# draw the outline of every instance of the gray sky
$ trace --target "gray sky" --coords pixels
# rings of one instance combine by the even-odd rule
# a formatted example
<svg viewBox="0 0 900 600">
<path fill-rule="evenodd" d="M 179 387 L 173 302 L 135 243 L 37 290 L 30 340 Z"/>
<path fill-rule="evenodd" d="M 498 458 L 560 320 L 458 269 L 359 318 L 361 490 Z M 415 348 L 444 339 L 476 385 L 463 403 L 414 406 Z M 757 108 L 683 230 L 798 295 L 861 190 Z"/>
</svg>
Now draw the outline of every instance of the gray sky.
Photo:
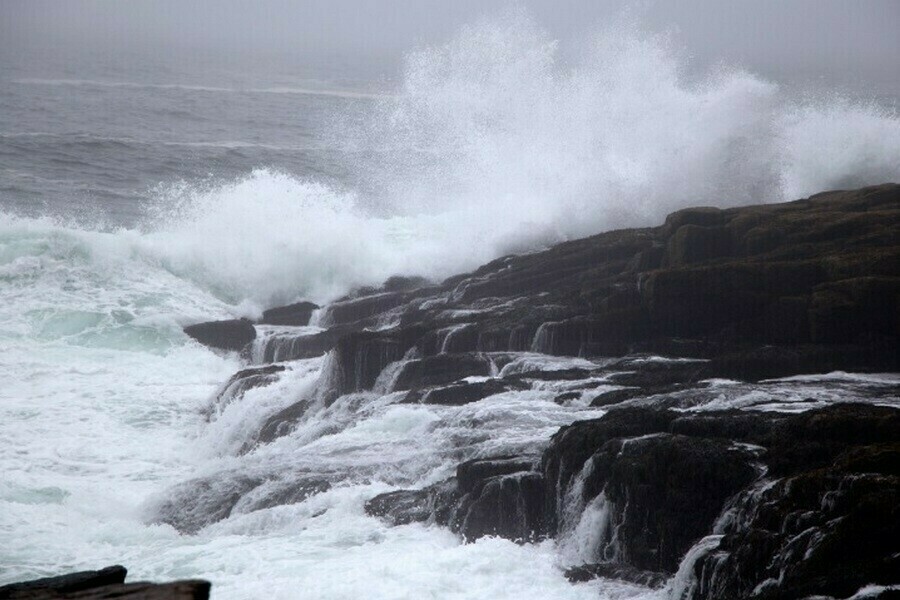
<svg viewBox="0 0 900 600">
<path fill-rule="evenodd" d="M 395 72 L 403 53 L 416 46 L 445 42 L 462 24 L 509 5 L 509 0 L 1 0 L 0 13 L 0 58 L 31 53 L 65 54 L 79 48 L 98 48 L 108 51 L 151 51 L 176 56 L 188 51 L 239 60 L 265 56 L 314 65 L 338 58 L 345 64 L 384 78 Z M 900 0 L 641 0 L 648 28 L 675 31 L 679 42 L 701 65 L 722 62 L 741 65 L 775 78 L 791 78 L 798 74 L 895 89 L 900 80 Z M 576 42 L 631 3 L 613 0 L 520 0 L 542 26 L 566 45 Z"/>
</svg>

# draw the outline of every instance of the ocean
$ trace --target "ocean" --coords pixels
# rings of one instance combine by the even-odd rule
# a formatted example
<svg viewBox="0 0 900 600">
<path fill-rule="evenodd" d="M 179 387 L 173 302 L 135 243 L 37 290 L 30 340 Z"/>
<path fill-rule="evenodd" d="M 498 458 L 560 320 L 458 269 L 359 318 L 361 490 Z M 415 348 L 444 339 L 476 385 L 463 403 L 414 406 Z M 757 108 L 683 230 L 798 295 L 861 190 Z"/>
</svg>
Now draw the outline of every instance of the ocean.
<svg viewBox="0 0 900 600">
<path fill-rule="evenodd" d="M 439 279 L 509 252 L 523 252 L 610 228 L 658 224 L 671 210 L 696 205 L 730 206 L 801 198 L 823 190 L 900 180 L 900 118 L 892 98 L 795 90 L 739 69 L 719 69 L 701 76 L 685 75 L 687 61 L 660 38 L 627 28 L 599 34 L 594 49 L 574 65 L 559 61 L 554 41 L 526 17 L 469 26 L 448 44 L 411 52 L 398 81 L 364 81 L 344 73 L 300 74 L 107 54 L 53 63 L 25 55 L 0 61 L 0 438 L 0 583 L 119 563 L 129 566 L 131 579 L 209 578 L 216 598 L 662 598 L 667 592 L 603 580 L 572 585 L 560 569 L 583 541 L 519 545 L 499 538 L 465 544 L 445 529 L 415 524 L 393 528 L 363 513 L 364 500 L 396 487 L 418 487 L 442 480 L 461 459 L 538 448 L 561 426 L 603 411 L 555 405 L 550 392 L 511 393 L 496 403 L 455 408 L 397 405 L 392 395 L 351 394 L 285 437 L 247 453 L 241 450 L 251 430 L 313 386 L 326 359 L 298 360 L 277 384 L 250 391 L 232 405 L 212 407 L 218 389 L 242 364 L 237 356 L 217 354 L 186 337 L 183 324 L 259 313 L 267 307 L 302 299 L 326 303 L 358 286 L 378 284 L 396 273 Z M 255 509 L 249 505 L 190 536 L 153 521 L 155 512 L 185 480 L 233 472 L 275 474 L 322 472 L 342 482 L 304 502 Z"/>
</svg>

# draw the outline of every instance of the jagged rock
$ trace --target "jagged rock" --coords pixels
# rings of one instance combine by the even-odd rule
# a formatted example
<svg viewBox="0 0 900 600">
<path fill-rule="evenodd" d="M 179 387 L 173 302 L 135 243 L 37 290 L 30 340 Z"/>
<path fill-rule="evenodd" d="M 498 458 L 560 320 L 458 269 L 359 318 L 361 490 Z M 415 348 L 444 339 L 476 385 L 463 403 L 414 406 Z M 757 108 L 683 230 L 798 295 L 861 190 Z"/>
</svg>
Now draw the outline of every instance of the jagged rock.
<svg viewBox="0 0 900 600">
<path fill-rule="evenodd" d="M 612 410 L 601 418 L 581 421 L 561 429 L 553 437 L 549 446 L 543 455 L 541 468 L 549 491 L 547 495 L 547 519 L 551 531 L 556 531 L 558 521 L 556 499 L 560 491 L 568 489 L 573 476 L 581 472 L 586 461 L 605 444 L 609 441 L 618 438 L 633 437 L 666 431 L 670 423 L 676 416 L 668 411 L 646 408 L 624 408 Z"/>
<path fill-rule="evenodd" d="M 530 542 L 543 537 L 547 531 L 544 520 L 544 492 L 543 477 L 538 472 L 516 472 L 489 477 L 479 482 L 457 502 L 450 523 L 451 530 L 459 532 L 467 542 L 486 536 L 497 536 L 520 542 Z"/>
<path fill-rule="evenodd" d="M 184 327 L 184 332 L 189 336 L 204 345 L 219 349 L 234 351 L 240 351 L 256 338 L 256 331 L 252 323 L 246 319 L 235 319 L 230 320 L 207 322 Z"/>
<path fill-rule="evenodd" d="M 592 471 L 584 483 L 585 499 L 596 497 L 602 490 L 612 507 L 615 534 L 614 547 L 617 561 L 643 570 L 674 573 L 682 557 L 693 544 L 709 532 L 727 499 L 751 483 L 759 475 L 753 464 L 756 458 L 752 453 L 725 440 L 701 439 L 669 434 L 611 440 L 592 456 Z"/>
<path fill-rule="evenodd" d="M 726 528 L 718 549 L 702 558 L 695 567 L 698 584 L 694 599 L 723 600 L 736 598 L 767 599 L 818 597 L 847 598 L 868 584 L 897 585 L 900 579 L 900 477 L 876 473 L 851 473 L 839 467 L 783 479 L 762 490 L 750 490 L 737 501 L 741 510 Z"/>
<path fill-rule="evenodd" d="M 259 322 L 260 324 L 275 325 L 298 326 L 305 326 L 309 324 L 312 313 L 320 307 L 313 303 L 304 301 L 284 306 L 272 308 L 264 311 Z"/>
</svg>

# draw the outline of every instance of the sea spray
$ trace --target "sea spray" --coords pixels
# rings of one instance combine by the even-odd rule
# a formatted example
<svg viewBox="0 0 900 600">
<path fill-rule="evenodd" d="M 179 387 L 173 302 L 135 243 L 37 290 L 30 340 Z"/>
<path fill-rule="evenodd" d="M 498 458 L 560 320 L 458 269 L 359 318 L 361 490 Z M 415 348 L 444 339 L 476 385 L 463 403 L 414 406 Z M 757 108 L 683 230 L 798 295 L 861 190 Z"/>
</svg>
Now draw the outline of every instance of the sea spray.
<svg viewBox="0 0 900 600">
<path fill-rule="evenodd" d="M 159 209 L 145 241 L 167 266 L 212 288 L 232 302 L 247 298 L 262 306 L 303 297 L 323 303 L 355 286 L 377 284 L 393 274 L 417 274 L 438 278 L 473 267 L 504 253 L 523 251 L 612 228 L 658 224 L 670 212 L 689 205 L 731 206 L 791 200 L 824 190 L 900 179 L 900 119 L 894 110 L 833 95 L 795 97 L 792 91 L 740 69 L 721 67 L 702 76 L 687 76 L 689 63 L 667 36 L 648 33 L 629 20 L 618 20 L 601 30 L 576 63 L 561 60 L 557 44 L 522 11 L 514 10 L 463 29 L 450 43 L 410 54 L 399 89 L 350 119 L 335 118 L 330 145 L 344 150 L 358 188 L 342 189 L 264 168 L 221 186 L 180 184 L 159 190 Z"/>
</svg>

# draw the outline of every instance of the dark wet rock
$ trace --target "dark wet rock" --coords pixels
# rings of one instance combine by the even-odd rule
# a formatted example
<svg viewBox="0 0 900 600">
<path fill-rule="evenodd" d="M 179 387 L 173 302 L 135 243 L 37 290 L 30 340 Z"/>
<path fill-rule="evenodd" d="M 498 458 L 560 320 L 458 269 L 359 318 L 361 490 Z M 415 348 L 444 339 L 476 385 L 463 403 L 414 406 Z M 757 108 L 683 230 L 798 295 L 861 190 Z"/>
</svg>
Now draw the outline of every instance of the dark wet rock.
<svg viewBox="0 0 900 600">
<path fill-rule="evenodd" d="M 874 337 L 888 336 L 896 337 L 900 329 L 900 277 L 870 277 L 859 277 L 820 284 L 813 289 L 810 311 L 811 341 L 819 343 L 844 343 L 865 342 Z"/>
<path fill-rule="evenodd" d="M 210 591 L 210 582 L 202 580 L 184 580 L 167 583 L 156 583 L 144 582 L 124 583 L 126 568 L 119 566 L 114 566 L 95 571 L 88 571 L 12 584 L 0 587 L 0 598 L 14 600 L 97 600 L 122 598 L 128 600 L 208 600 Z"/>
<path fill-rule="evenodd" d="M 574 475 L 580 473 L 586 461 L 609 441 L 618 438 L 634 437 L 667 431 L 670 422 L 677 416 L 669 411 L 646 408 L 624 408 L 612 410 L 601 418 L 576 422 L 570 426 L 563 428 L 552 437 L 550 445 L 544 453 L 542 460 L 542 472 L 553 493 L 548 495 L 547 509 L 552 528 L 556 528 L 557 509 L 556 502 L 557 490 L 567 490 Z"/>
<path fill-rule="evenodd" d="M 592 372 L 590 370 L 581 368 L 568 368 L 566 369 L 561 369 L 540 371 L 532 370 L 511 374 L 504 377 L 506 381 L 526 380 L 549 381 L 576 381 L 586 379 L 591 376 Z"/>
<path fill-rule="evenodd" d="M 400 292 L 413 291 L 430 285 L 429 280 L 423 277 L 417 276 L 394 276 L 387 279 L 382 286 L 385 291 L 394 292 Z"/>
<path fill-rule="evenodd" d="M 127 569 L 119 564 L 94 571 L 85 571 L 0 586 L 0 598 L 19 598 L 36 597 L 40 593 L 48 593 L 67 594 L 104 586 L 123 583 L 127 573 Z"/>
<path fill-rule="evenodd" d="M 726 440 L 698 439 L 668 433 L 628 439 L 618 439 L 607 443 L 592 458 L 593 471 L 585 481 L 584 492 L 586 498 L 593 498 L 602 491 L 612 507 L 617 561 L 644 570 L 674 573 L 682 557 L 692 545 L 710 531 L 726 500 L 756 479 L 758 472 L 754 467 L 756 456 Z"/>
<path fill-rule="evenodd" d="M 232 351 L 241 351 L 256 338 L 256 331 L 251 321 L 244 319 L 229 320 L 208 322 L 191 325 L 184 328 L 185 333 L 202 344 L 214 348 Z"/>
<path fill-rule="evenodd" d="M 411 523 L 428 521 L 433 516 L 433 507 L 428 490 L 400 490 L 379 495 L 366 502 L 365 510 L 368 515 L 386 519 L 393 525 L 403 525 Z"/>
<path fill-rule="evenodd" d="M 270 443 L 279 437 L 289 434 L 292 431 L 296 424 L 306 413 L 310 406 L 310 401 L 307 399 L 302 399 L 275 413 L 264 422 L 255 438 L 244 445 L 241 452 L 246 452 L 258 444 Z"/>
<path fill-rule="evenodd" d="M 324 309 L 324 313 L 320 320 L 322 326 L 329 327 L 336 325 L 344 325 L 363 321 L 384 313 L 405 303 L 410 298 L 406 292 L 377 292 L 370 295 L 366 295 L 356 298 L 348 299 L 327 305 Z"/>
<path fill-rule="evenodd" d="M 752 412 L 737 410 L 693 413 L 684 413 L 671 421 L 669 431 L 675 434 L 699 438 L 723 439 L 742 443 L 759 444 L 770 438 L 773 427 L 779 423 L 797 417 L 775 412 Z"/>
<path fill-rule="evenodd" d="M 614 563 L 595 563 L 577 566 L 567 569 L 564 574 L 569 581 L 574 583 L 585 582 L 598 578 L 603 578 L 624 581 L 652 588 L 661 588 L 669 577 L 665 574 L 652 571 L 641 570 L 627 565 Z"/>
<path fill-rule="evenodd" d="M 701 377 L 727 377 L 750 381 L 755 381 L 808 373 L 825 373 L 837 370 L 856 371 L 900 371 L 900 358 L 895 345 L 879 343 L 869 345 L 815 345 L 746 347 L 742 350 L 732 349 L 712 358 Z"/>
<path fill-rule="evenodd" d="M 601 407 L 612 406 L 636 398 L 649 395 L 648 392 L 640 388 L 623 388 L 599 393 L 592 398 L 588 404 L 592 407 Z"/>
<path fill-rule="evenodd" d="M 226 474 L 187 481 L 167 491 L 167 499 L 159 504 L 155 511 L 153 522 L 169 524 L 181 533 L 194 534 L 204 527 L 229 517 L 242 496 L 262 483 L 262 478 L 239 475 L 230 475 Z"/>
<path fill-rule="evenodd" d="M 181 580 L 169 583 L 160 583 L 138 582 L 106 586 L 70 594 L 44 594 L 20 597 L 46 600 L 112 600 L 116 599 L 133 600 L 209 600 L 211 584 L 204 580 Z M 18 595 L 12 598 L 20 598 Z"/>
<path fill-rule="evenodd" d="M 420 490 L 399 490 L 378 495 L 366 502 L 364 509 L 368 515 L 384 519 L 393 525 L 401 525 L 417 522 L 424 522 L 433 520 L 440 524 L 444 525 L 448 523 L 450 511 L 459 496 L 455 479 L 447 480 Z"/>
<path fill-rule="evenodd" d="M 609 382 L 616 385 L 654 389 L 677 385 L 694 383 L 701 378 L 705 371 L 705 362 L 654 362 L 637 365 L 633 371 L 615 373 L 609 376 Z"/>
<path fill-rule="evenodd" d="M 571 402 L 576 400 L 580 400 L 582 396 L 582 392 L 578 391 L 569 391 L 571 392 L 566 392 L 556 395 L 554 399 L 554 403 L 561 405 L 566 405 Z"/>
<path fill-rule="evenodd" d="M 264 311 L 259 322 L 260 324 L 294 326 L 308 326 L 312 313 L 320 307 L 312 302 L 303 301 L 288 305 L 272 308 Z"/>
<path fill-rule="evenodd" d="M 226 405 L 252 389 L 265 386 L 277 381 L 278 375 L 287 368 L 282 365 L 268 365 L 260 367 L 254 367 L 243 369 L 234 374 L 220 390 L 210 411 L 220 410 Z"/>
<path fill-rule="evenodd" d="M 515 472 L 491 477 L 481 480 L 456 503 L 449 525 L 452 530 L 460 533 L 465 541 L 473 541 L 485 536 L 497 536 L 520 542 L 531 542 L 545 536 L 547 530 L 544 519 L 544 492 L 543 477 L 538 472 Z"/>
<path fill-rule="evenodd" d="M 299 503 L 314 495 L 327 491 L 332 484 L 324 475 L 305 473 L 294 473 L 277 477 L 250 476 L 239 473 L 223 473 L 218 475 L 189 480 L 166 491 L 166 499 L 157 505 L 154 512 L 153 522 L 169 524 L 181 533 L 194 534 L 207 526 L 225 519 L 235 514 L 246 513 L 275 506 Z"/>
<path fill-rule="evenodd" d="M 695 567 L 699 585 L 694 599 L 721 600 L 736 598 L 767 599 L 821 597 L 847 598 L 867 584 L 898 585 L 900 579 L 900 477 L 876 473 L 849 473 L 838 468 L 810 472 L 780 480 L 765 489 L 747 491 L 738 501 L 739 511 L 726 528 L 718 549 L 702 558 Z"/>
<path fill-rule="evenodd" d="M 403 365 L 394 381 L 394 390 L 405 390 L 446 385 L 471 376 L 485 377 L 491 374 L 492 367 L 490 359 L 480 353 L 464 353 L 462 354 L 442 354 L 411 361 Z"/>
<path fill-rule="evenodd" d="M 256 342 L 260 347 L 258 361 L 265 363 L 278 362 L 318 357 L 333 349 L 338 340 L 347 333 L 339 328 L 334 328 L 324 331 L 311 334 L 306 333 L 293 335 L 286 333 L 281 333 L 268 336 Z"/>
<path fill-rule="evenodd" d="M 339 341 L 335 348 L 332 378 L 333 393 L 338 395 L 371 389 L 385 367 L 394 362 L 401 360 L 423 334 L 420 329 L 413 327 L 384 332 L 378 331 L 361 331 L 348 334 Z"/>
<path fill-rule="evenodd" d="M 534 471 L 539 463 L 539 457 L 519 456 L 469 460 L 462 463 L 457 467 L 457 475 L 458 489 L 463 493 L 469 493 L 481 486 L 490 478 L 514 473 Z"/>
<path fill-rule="evenodd" d="M 842 453 L 855 446 L 866 446 L 900 441 L 900 409 L 862 404 L 841 404 L 829 408 L 809 411 L 776 422 L 768 435 L 760 439 L 759 443 L 769 449 L 766 461 L 773 475 L 791 474 L 799 471 L 827 467 Z"/>
<path fill-rule="evenodd" d="M 494 379 L 483 381 L 457 384 L 444 387 L 439 387 L 425 391 L 415 390 L 408 395 L 406 401 L 448 406 L 458 406 L 478 401 L 490 396 L 511 391 L 520 391 L 528 388 L 524 383 L 517 381 L 505 381 Z"/>
</svg>

